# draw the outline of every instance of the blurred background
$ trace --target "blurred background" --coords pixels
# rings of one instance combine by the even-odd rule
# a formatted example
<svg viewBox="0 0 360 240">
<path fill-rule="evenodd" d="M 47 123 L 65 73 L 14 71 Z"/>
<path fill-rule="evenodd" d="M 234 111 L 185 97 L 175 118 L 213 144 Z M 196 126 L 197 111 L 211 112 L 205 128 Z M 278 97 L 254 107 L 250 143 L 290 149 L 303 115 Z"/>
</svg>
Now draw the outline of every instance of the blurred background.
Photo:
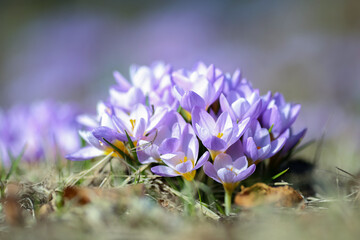
<svg viewBox="0 0 360 240">
<path fill-rule="evenodd" d="M 75 102 L 89 112 L 94 112 L 96 102 L 107 97 L 108 87 L 115 83 L 111 73 L 117 69 L 127 76 L 130 64 L 148 64 L 160 59 L 178 68 L 191 68 L 199 59 L 208 64 L 212 63 L 225 71 L 232 72 L 237 68 L 241 69 L 245 77 L 264 93 L 269 90 L 282 92 L 288 101 L 302 103 L 302 110 L 296 124 L 298 128 L 308 126 L 308 132 L 304 141 L 319 139 L 324 134 L 326 141 L 322 148 L 321 164 L 332 166 L 336 165 L 353 173 L 360 168 L 359 150 L 360 140 L 360 1 L 334 1 L 330 0 L 314 1 L 275 1 L 257 0 L 237 1 L 233 0 L 213 1 L 125 1 L 87 1 L 0 1 L 0 107 L 6 109 L 16 104 L 51 98 L 56 101 Z M 315 156 L 316 148 L 316 143 L 303 154 L 310 160 Z"/>
</svg>

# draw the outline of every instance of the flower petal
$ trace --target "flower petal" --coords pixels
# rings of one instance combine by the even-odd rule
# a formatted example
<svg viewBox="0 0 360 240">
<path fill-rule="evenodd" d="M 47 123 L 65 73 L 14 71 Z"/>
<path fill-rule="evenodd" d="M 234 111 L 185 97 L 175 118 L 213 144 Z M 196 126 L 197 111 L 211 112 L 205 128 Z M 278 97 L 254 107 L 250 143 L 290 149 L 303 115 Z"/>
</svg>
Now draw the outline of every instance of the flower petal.
<svg viewBox="0 0 360 240">
<path fill-rule="evenodd" d="M 233 127 L 233 123 L 231 118 L 228 112 L 223 112 L 219 117 L 216 122 L 215 130 L 215 134 L 219 133 L 223 133 L 224 131 L 228 129 L 232 129 Z"/>
<path fill-rule="evenodd" d="M 115 71 L 114 70 L 113 75 L 115 79 L 118 84 L 117 87 L 120 89 L 118 90 L 124 91 L 128 91 L 131 87 L 131 85 L 129 81 L 125 79 L 121 73 L 117 71 Z"/>
<path fill-rule="evenodd" d="M 249 158 L 253 161 L 256 161 L 258 158 L 258 150 L 256 145 L 252 137 L 250 137 L 246 139 L 244 145 L 243 143 L 244 150 L 248 158 Z"/>
<path fill-rule="evenodd" d="M 240 120 L 244 118 L 246 114 L 250 107 L 250 105 L 246 99 L 244 98 L 238 98 L 236 101 L 231 104 L 231 107 L 234 111 L 236 115 L 236 120 Z"/>
<path fill-rule="evenodd" d="M 121 134 L 114 130 L 107 127 L 98 127 L 93 130 L 92 133 L 98 140 L 103 142 L 104 141 L 103 138 L 112 143 L 115 140 L 123 141 L 127 141 L 127 140 L 126 136 Z"/>
<path fill-rule="evenodd" d="M 261 113 L 262 107 L 262 103 L 263 103 L 262 99 L 259 98 L 254 104 L 252 104 L 243 117 L 244 118 L 250 117 L 252 119 L 257 119 Z"/>
<path fill-rule="evenodd" d="M 254 173 L 255 169 L 256 169 L 256 165 L 254 164 L 253 164 L 250 166 L 245 170 L 240 173 L 234 178 L 234 182 L 238 182 L 243 180 L 247 178 Z"/>
<path fill-rule="evenodd" d="M 233 121 L 236 121 L 236 117 L 237 118 L 234 112 L 225 96 L 222 93 L 219 98 L 219 101 L 221 109 L 224 112 L 228 112 Z"/>
<path fill-rule="evenodd" d="M 168 119 L 168 110 L 165 108 L 158 107 L 157 109 L 156 107 L 154 114 L 150 117 L 150 121 L 147 128 L 146 129 L 147 132 L 149 132 L 156 128 L 161 124 Z"/>
<path fill-rule="evenodd" d="M 110 98 L 110 103 L 118 107 L 122 108 L 126 110 L 130 110 L 137 104 L 141 103 L 145 103 L 145 98 L 144 94 L 141 90 L 141 89 L 135 87 L 131 87 L 128 91 L 124 92 L 119 91 L 114 88 L 110 88 L 109 92 Z"/>
<path fill-rule="evenodd" d="M 152 167 L 151 170 L 154 174 L 165 177 L 173 177 L 181 175 L 177 173 L 174 170 L 169 167 L 165 166 L 154 166 L 156 167 Z"/>
<path fill-rule="evenodd" d="M 214 180 L 220 183 L 221 183 L 221 182 L 214 167 L 210 162 L 206 162 L 204 165 L 203 169 L 206 175 L 208 176 Z"/>
<path fill-rule="evenodd" d="M 289 137 L 286 142 L 282 150 L 282 153 L 286 153 L 285 154 L 291 150 L 291 149 L 297 145 L 301 138 L 303 138 L 307 130 L 306 128 L 296 134 Z"/>
<path fill-rule="evenodd" d="M 175 138 L 168 138 L 163 141 L 159 147 L 159 153 L 161 154 L 174 153 L 179 148 L 180 144 L 180 143 L 179 139 Z"/>
<path fill-rule="evenodd" d="M 256 165 L 254 164 L 253 164 L 245 170 L 239 174 L 234 178 L 234 182 L 239 182 L 247 178 L 252 174 L 254 173 L 256 169 Z"/>
<path fill-rule="evenodd" d="M 180 105 L 186 110 L 189 112 L 191 112 L 193 108 L 197 106 L 198 107 L 202 109 L 205 109 L 206 105 L 204 99 L 196 93 L 192 91 L 187 91 L 189 92 L 185 92 L 180 101 Z"/>
<path fill-rule="evenodd" d="M 246 156 L 243 156 L 239 158 L 234 161 L 233 164 L 234 168 L 238 170 L 240 172 L 244 171 L 248 166 L 248 162 Z"/>
<path fill-rule="evenodd" d="M 102 148 L 99 142 L 99 140 L 95 137 L 91 131 L 79 131 L 79 134 L 88 144 L 100 149 L 101 148 Z"/>
<path fill-rule="evenodd" d="M 91 159 L 100 156 L 105 155 L 103 151 L 91 146 L 87 146 L 87 147 L 82 148 L 76 152 L 71 154 L 66 155 L 65 157 L 69 160 L 75 161 L 79 161 Z"/>
<path fill-rule="evenodd" d="M 181 173 L 186 173 L 192 171 L 194 167 L 192 161 L 188 160 L 188 161 L 178 164 L 177 164 L 175 168 L 176 170 L 177 171 Z"/>
<path fill-rule="evenodd" d="M 218 176 L 222 182 L 223 183 L 230 183 L 234 182 L 234 178 L 236 177 L 236 174 L 232 171 L 226 168 L 222 168 L 218 170 L 217 173 Z"/>
<path fill-rule="evenodd" d="M 273 156 L 278 152 L 280 151 L 280 150 L 284 145 L 286 141 L 286 138 L 285 137 L 281 137 L 271 142 L 271 149 L 267 156 L 265 157 L 268 158 L 269 158 Z"/>
<path fill-rule="evenodd" d="M 201 128 L 204 128 L 211 132 L 212 132 L 215 130 L 216 126 L 216 124 L 214 120 L 211 116 L 211 115 L 206 112 L 205 110 L 198 107 L 195 107 L 192 112 L 192 124 L 194 127 L 197 123 Z"/>
<path fill-rule="evenodd" d="M 141 137 L 143 137 L 145 132 L 146 124 L 145 120 L 146 119 L 142 118 L 136 122 L 135 127 L 133 131 L 133 136 L 137 139 L 141 139 Z"/>
<path fill-rule="evenodd" d="M 148 141 L 140 140 L 138 143 L 139 150 L 137 150 L 137 154 L 139 162 L 143 164 L 151 163 L 153 162 L 157 162 L 160 160 L 160 156 L 158 152 L 158 146 Z"/>
<path fill-rule="evenodd" d="M 200 158 L 197 162 L 197 164 L 196 164 L 194 169 L 196 170 L 202 166 L 207 162 L 210 155 L 208 151 L 206 151 Z"/>
<path fill-rule="evenodd" d="M 214 167 L 216 171 L 217 171 L 222 168 L 230 167 L 234 164 L 233 163 L 232 159 L 230 155 L 223 153 L 221 153 L 217 155 L 214 161 Z"/>
<path fill-rule="evenodd" d="M 236 138 L 240 138 L 244 133 L 249 126 L 251 122 L 250 120 L 252 119 L 249 118 L 247 118 L 243 120 L 238 123 L 238 131 L 236 137 Z"/>
<path fill-rule="evenodd" d="M 223 140 L 217 137 L 213 136 L 210 136 L 212 137 L 206 139 L 202 139 L 202 142 L 204 146 L 210 150 L 219 151 L 225 151 L 227 147 L 227 143 Z"/>
<path fill-rule="evenodd" d="M 182 152 L 175 152 L 177 153 L 173 153 L 165 154 L 160 156 L 162 161 L 167 165 L 175 169 L 178 164 L 185 159 L 185 154 Z"/>
</svg>

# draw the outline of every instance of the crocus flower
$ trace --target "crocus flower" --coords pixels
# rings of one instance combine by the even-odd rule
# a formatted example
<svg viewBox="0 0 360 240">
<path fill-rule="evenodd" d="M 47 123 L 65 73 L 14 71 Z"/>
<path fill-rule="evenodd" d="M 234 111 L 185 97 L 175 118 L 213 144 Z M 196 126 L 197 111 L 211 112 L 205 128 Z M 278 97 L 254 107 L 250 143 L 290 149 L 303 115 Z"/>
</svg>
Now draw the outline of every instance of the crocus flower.
<svg viewBox="0 0 360 240">
<path fill-rule="evenodd" d="M 228 97 L 225 97 L 225 95 L 221 94 L 219 99 L 220 101 L 221 110 L 224 112 L 228 112 L 231 117 L 233 121 L 239 121 L 249 117 L 252 119 L 257 119 L 258 117 L 261 113 L 263 101 L 262 100 L 256 92 L 254 92 L 249 100 L 240 96 L 239 94 L 233 91 L 228 94 Z"/>
<path fill-rule="evenodd" d="M 255 170 L 256 166 L 254 165 L 248 166 L 248 162 L 246 157 L 244 156 L 234 160 L 232 158 L 229 154 L 221 153 L 216 156 L 213 164 L 209 162 L 206 162 L 203 167 L 205 174 L 223 185 L 226 190 L 232 192 L 238 185 L 241 181 L 249 177 Z"/>
<path fill-rule="evenodd" d="M 284 145 L 286 141 L 288 136 L 288 132 L 285 133 L 277 138 L 273 140 L 270 135 L 269 130 L 261 127 L 259 121 L 255 120 L 250 123 L 249 128 L 245 132 L 242 139 L 242 143 L 238 143 L 239 145 L 242 144 L 242 146 L 239 146 L 247 157 L 251 163 L 256 163 L 263 160 L 271 157 L 281 150 Z"/>
<path fill-rule="evenodd" d="M 199 168 L 207 161 L 210 153 L 206 152 L 198 159 L 199 144 L 195 134 L 190 124 L 186 124 L 183 128 L 178 122 L 174 127 L 172 137 L 167 139 L 160 145 L 159 150 L 161 160 L 167 165 L 161 165 L 150 168 L 152 172 L 158 175 L 166 177 L 170 177 L 181 176 L 190 182 L 195 177 L 196 171 Z"/>
<path fill-rule="evenodd" d="M 192 110 L 192 124 L 194 128 L 196 134 L 200 139 L 205 147 L 210 151 L 212 159 L 215 159 L 216 155 L 220 153 L 225 151 L 240 138 L 245 131 L 251 118 L 247 118 L 239 122 L 234 122 L 231 118 L 228 112 L 224 112 L 220 115 L 216 121 L 215 121 L 213 117 L 203 109 L 196 107 Z"/>
<path fill-rule="evenodd" d="M 226 75 L 225 79 L 225 83 L 224 90 L 219 99 L 220 106 L 223 111 L 229 112 L 230 116 L 234 121 L 238 121 L 248 117 L 252 119 L 256 119 L 263 113 L 267 106 L 271 98 L 271 92 L 269 91 L 266 95 L 260 96 L 260 92 L 259 89 L 254 89 L 251 83 L 245 79 L 243 79 L 239 70 L 238 70 L 232 75 Z"/>
<path fill-rule="evenodd" d="M 121 108 L 126 111 L 130 111 L 135 104 L 145 104 L 147 96 L 150 105 L 161 106 L 165 106 L 173 109 L 177 109 L 177 104 L 171 93 L 171 66 L 160 62 L 157 62 L 150 67 L 144 66 L 132 66 L 130 69 L 130 73 L 131 83 L 124 78 L 119 72 L 114 72 L 114 76 L 118 84 L 114 86 L 110 89 L 110 95 L 109 102 L 113 105 Z"/>
<path fill-rule="evenodd" d="M 290 131 L 290 135 L 287 139 L 285 145 L 284 143 L 284 147 L 281 150 L 280 155 L 281 157 L 284 156 L 292 150 L 300 141 L 304 136 L 307 130 L 306 127 L 295 134 L 292 133 L 292 131 Z"/>
<path fill-rule="evenodd" d="M 216 157 L 213 165 L 209 162 L 205 163 L 203 168 L 206 175 L 210 177 L 216 181 L 222 184 L 225 190 L 225 200 L 226 214 L 229 215 L 231 206 L 231 196 L 234 189 L 238 186 L 241 181 L 249 177 L 255 170 L 256 166 L 254 165 L 248 166 L 248 162 L 245 156 L 241 157 L 237 159 L 233 160 L 230 155 L 223 153 L 219 153 Z"/>
<path fill-rule="evenodd" d="M 155 162 L 161 162 L 161 159 L 159 151 L 159 146 L 165 141 L 169 138 L 178 136 L 177 130 L 178 130 L 177 126 L 182 126 L 181 129 L 183 129 L 186 123 L 180 114 L 175 111 L 170 111 L 166 118 L 166 124 L 163 124 L 150 134 L 145 136 L 143 139 L 139 140 L 137 149 L 137 153 L 138 159 L 140 163 L 145 164 Z"/>
<path fill-rule="evenodd" d="M 6 167 L 11 163 L 9 154 L 16 158 L 24 151 L 22 157 L 22 161 L 28 162 L 53 161 L 64 154 L 70 151 L 74 151 L 79 148 L 81 143 L 76 130 L 78 126 L 76 122 L 76 116 L 79 112 L 75 106 L 70 104 L 62 104 L 47 100 L 33 103 L 28 105 L 15 106 L 8 110 L 3 112 L 0 121 L 0 159 Z"/>
<path fill-rule="evenodd" d="M 203 63 L 199 63 L 194 71 L 187 72 L 189 71 L 181 70 L 177 71 L 172 74 L 174 83 L 175 85 L 172 90 L 173 95 L 179 102 L 182 108 L 191 113 L 193 107 L 197 106 L 201 108 L 206 109 L 213 103 L 217 100 L 223 88 L 224 77 L 221 71 L 215 68 L 213 64 L 208 67 L 206 67 Z"/>
<path fill-rule="evenodd" d="M 128 114 L 122 110 L 115 107 L 107 108 L 102 114 L 100 118 L 99 126 L 90 131 L 80 131 L 80 134 L 89 145 L 86 147 L 66 157 L 70 160 L 84 160 L 99 156 L 106 155 L 115 150 L 111 146 L 105 142 L 105 140 L 114 145 L 122 151 L 128 153 L 127 149 L 125 147 L 124 142 L 128 142 L 127 133 L 136 146 L 138 141 L 143 139 L 146 140 L 152 137 L 159 125 L 166 120 L 166 114 L 168 114 L 168 110 L 164 108 L 159 107 L 155 109 L 154 113 L 151 113 L 151 110 L 143 104 L 137 104 L 129 114 Z M 118 156 L 115 153 L 114 156 Z"/>
<path fill-rule="evenodd" d="M 137 104 L 132 110 L 129 114 L 125 112 L 120 109 L 115 108 L 113 113 L 111 117 L 116 131 L 125 136 L 126 136 L 126 132 L 130 137 L 132 141 L 136 142 L 146 137 L 146 135 L 151 133 L 157 129 L 161 125 L 166 123 L 169 110 L 163 107 L 155 107 L 154 112 L 148 107 L 142 104 Z"/>
<path fill-rule="evenodd" d="M 296 119 L 299 113 L 301 106 L 300 104 L 287 103 L 284 98 L 282 94 L 276 92 L 265 110 L 260 118 L 260 122 L 262 126 L 268 129 L 272 128 L 271 131 L 273 138 L 278 138 L 282 134 L 288 129 L 289 129 Z"/>
<path fill-rule="evenodd" d="M 96 157 L 105 156 L 113 152 L 112 157 L 117 157 L 118 156 L 112 146 L 107 143 L 104 139 L 105 139 L 116 147 L 124 152 L 127 152 L 126 147 L 125 149 L 124 141 L 127 141 L 126 137 L 111 129 L 105 126 L 101 126 L 91 131 L 79 131 L 80 136 L 85 140 L 88 145 L 82 148 L 77 151 L 66 156 L 67 159 L 75 161 L 79 161 L 91 159 Z"/>
<path fill-rule="evenodd" d="M 83 138 L 88 145 L 82 148 L 75 152 L 66 155 L 67 159 L 75 161 L 79 161 L 91 159 L 96 157 L 108 155 L 115 150 L 103 139 L 105 139 L 112 144 L 118 148 L 126 152 L 125 146 L 123 142 L 128 140 L 125 134 L 121 134 L 114 129 L 116 128 L 113 122 L 112 117 L 114 110 L 114 108 L 101 102 L 97 104 L 97 117 L 94 117 L 86 115 L 81 115 L 77 118 L 79 122 L 83 124 L 84 130 L 79 131 L 80 136 Z M 114 151 L 113 156 L 115 157 L 117 156 Z"/>
</svg>

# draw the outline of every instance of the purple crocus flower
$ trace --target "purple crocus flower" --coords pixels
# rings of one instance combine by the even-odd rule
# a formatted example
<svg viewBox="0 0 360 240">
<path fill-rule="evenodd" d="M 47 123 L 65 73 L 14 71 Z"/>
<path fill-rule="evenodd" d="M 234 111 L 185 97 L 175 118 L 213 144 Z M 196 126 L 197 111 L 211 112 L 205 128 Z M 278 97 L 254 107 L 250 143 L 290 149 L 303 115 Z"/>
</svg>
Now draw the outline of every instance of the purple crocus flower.
<svg viewBox="0 0 360 240">
<path fill-rule="evenodd" d="M 110 89 L 110 96 L 109 103 L 126 111 L 130 111 L 135 104 L 145 104 L 147 96 L 150 105 L 161 106 L 165 106 L 173 109 L 177 109 L 177 104 L 171 93 L 171 66 L 160 62 L 158 62 L 149 67 L 145 66 L 131 66 L 130 71 L 131 84 L 118 72 L 114 72 L 114 76 L 118 84 Z"/>
<path fill-rule="evenodd" d="M 155 162 L 162 162 L 159 151 L 159 146 L 165 141 L 169 138 L 179 136 L 178 132 L 178 126 L 182 126 L 181 128 L 182 130 L 186 123 L 180 114 L 175 111 L 171 111 L 166 117 L 166 124 L 164 121 L 157 129 L 157 131 L 153 131 L 151 134 L 147 135 L 137 143 L 137 153 L 138 159 L 140 163 L 145 164 Z"/>
<path fill-rule="evenodd" d="M 284 156 L 291 150 L 299 143 L 306 133 L 307 129 L 306 128 L 302 129 L 302 130 L 295 134 L 292 133 L 292 131 L 290 131 L 290 135 L 286 141 L 286 142 L 281 150 L 280 155 L 281 157 Z"/>
<path fill-rule="evenodd" d="M 213 64 L 207 67 L 202 63 L 198 63 L 198 64 L 194 71 L 189 72 L 184 70 L 177 71 L 172 74 L 174 83 L 175 85 L 172 90 L 173 95 L 179 102 L 181 107 L 191 114 L 193 107 L 197 106 L 201 108 L 206 109 L 213 103 L 217 100 L 220 95 L 223 88 L 224 77 L 221 71 L 215 68 Z"/>
<path fill-rule="evenodd" d="M 252 119 L 257 119 L 261 113 L 263 101 L 255 91 L 249 100 L 240 96 L 237 92 L 231 91 L 226 98 L 225 95 L 221 94 L 219 100 L 222 112 L 228 112 L 231 117 L 233 121 L 239 121 L 248 117 Z"/>
<path fill-rule="evenodd" d="M 125 149 L 124 141 L 127 141 L 126 137 L 120 134 L 114 130 L 104 126 L 100 126 L 102 127 L 98 127 L 91 131 L 79 131 L 80 136 L 87 142 L 88 146 L 84 147 L 73 153 L 66 156 L 67 159 L 75 161 L 79 161 L 91 159 L 96 157 L 105 156 L 113 152 L 112 157 L 117 157 L 118 156 L 113 148 L 109 144 L 105 142 L 104 138 L 105 139 L 112 144 L 124 152 L 127 152 L 126 147 Z"/>
<path fill-rule="evenodd" d="M 119 109 L 114 108 L 114 112 L 111 117 L 114 125 L 114 129 L 118 131 L 122 135 L 126 136 L 126 132 L 135 143 L 154 131 L 167 120 L 167 116 L 169 113 L 169 109 L 162 107 L 155 107 L 154 112 L 148 107 L 142 104 L 137 104 L 132 110 L 129 114 Z"/>
<path fill-rule="evenodd" d="M 220 96 L 220 104 L 223 111 L 228 111 L 233 119 L 239 119 L 244 118 L 249 116 L 253 119 L 257 119 L 261 113 L 265 110 L 271 98 L 271 94 L 270 90 L 265 96 L 260 96 L 259 89 L 254 89 L 251 83 L 242 77 L 240 70 L 236 70 L 233 75 L 226 75 L 225 79 L 224 90 L 222 96 Z"/>
<path fill-rule="evenodd" d="M 214 165 L 209 162 L 205 163 L 203 168 L 206 175 L 210 177 L 223 185 L 225 192 L 224 203 L 225 201 L 225 211 L 226 215 L 229 215 L 231 211 L 231 197 L 234 190 L 239 184 L 240 182 L 248 177 L 255 171 L 256 167 L 255 165 L 248 166 L 248 162 L 245 156 L 238 158 L 233 161 L 232 157 L 230 155 L 223 153 L 219 153 L 214 160 Z"/>
<path fill-rule="evenodd" d="M 64 154 L 70 151 L 74 151 L 79 148 L 81 143 L 76 130 L 78 124 L 75 119 L 78 112 L 77 108 L 73 105 L 69 104 L 61 104 L 49 100 L 45 101 L 37 102 L 27 105 L 15 106 L 8 110 L 3 112 L 0 121 L 0 159 L 6 167 L 11 163 L 9 153 L 11 153 L 15 158 L 19 156 L 23 150 L 22 161 L 29 162 L 50 161 L 54 161 Z"/>
<path fill-rule="evenodd" d="M 247 118 L 239 122 L 234 122 L 231 118 L 229 112 L 224 112 L 220 115 L 216 121 L 215 121 L 213 117 L 203 109 L 195 107 L 192 112 L 192 124 L 194 128 L 196 134 L 200 139 L 205 147 L 210 151 L 212 159 L 215 159 L 216 155 L 225 151 L 240 138 L 245 131 L 250 121 L 250 118 Z"/>
<path fill-rule="evenodd" d="M 113 122 L 112 117 L 114 110 L 114 108 L 100 101 L 97 106 L 97 111 L 98 115 L 95 117 L 87 115 L 81 115 L 77 117 L 78 122 L 82 124 L 84 129 L 79 131 L 80 136 L 85 140 L 88 145 L 82 148 L 77 151 L 67 155 L 66 156 L 67 159 L 75 161 L 79 161 L 91 159 L 96 157 L 108 155 L 115 150 L 103 140 L 105 139 L 118 148 L 126 152 L 127 151 L 123 142 L 128 140 L 125 134 L 121 134 L 114 129 L 116 128 Z M 117 156 L 114 152 L 113 155 L 115 157 Z"/>
<path fill-rule="evenodd" d="M 112 147 L 103 140 L 105 139 L 127 154 L 128 152 L 123 143 L 128 141 L 126 133 L 127 133 L 136 147 L 138 141 L 143 139 L 145 140 L 151 138 L 160 124 L 166 120 L 166 115 L 169 113 L 167 109 L 160 107 L 155 109 L 154 113 L 146 106 L 142 104 L 137 104 L 129 114 L 120 109 L 114 107 L 112 108 L 101 109 L 103 112 L 100 118 L 99 126 L 90 131 L 80 131 L 80 135 L 90 145 L 66 157 L 70 160 L 86 160 L 91 158 L 108 154 L 113 151 Z"/>
<path fill-rule="evenodd" d="M 259 122 L 257 120 L 253 120 L 250 124 L 248 129 L 245 132 L 242 139 L 242 145 L 241 147 L 241 142 L 237 142 L 238 146 L 244 153 L 247 157 L 250 162 L 255 164 L 258 162 L 271 157 L 281 150 L 285 143 L 288 137 L 288 131 L 283 134 L 276 139 L 272 139 L 270 135 L 269 130 L 261 127 Z"/>
<path fill-rule="evenodd" d="M 273 138 L 278 138 L 282 134 L 288 129 L 289 129 L 296 119 L 299 113 L 301 106 L 300 104 L 287 103 L 284 98 L 282 94 L 276 92 L 265 110 L 260 118 L 260 122 L 262 126 L 268 129 L 272 129 L 271 131 Z"/>
<path fill-rule="evenodd" d="M 203 167 L 205 174 L 223 185 L 225 190 L 232 193 L 234 189 L 238 186 L 241 181 L 247 178 L 252 175 L 256 168 L 255 165 L 248 166 L 248 162 L 245 156 L 233 160 L 231 156 L 224 153 L 219 153 L 216 157 L 213 164 L 209 162 L 206 162 Z"/>
<path fill-rule="evenodd" d="M 195 134 L 190 124 L 186 124 L 182 126 L 178 123 L 174 125 L 172 137 L 167 139 L 161 144 L 159 148 L 160 158 L 167 166 L 161 165 L 151 168 L 152 172 L 158 175 L 166 177 L 170 177 L 181 176 L 190 182 L 195 177 L 196 171 L 199 168 L 207 161 L 209 157 L 209 153 L 205 152 L 198 161 L 199 144 Z"/>
</svg>

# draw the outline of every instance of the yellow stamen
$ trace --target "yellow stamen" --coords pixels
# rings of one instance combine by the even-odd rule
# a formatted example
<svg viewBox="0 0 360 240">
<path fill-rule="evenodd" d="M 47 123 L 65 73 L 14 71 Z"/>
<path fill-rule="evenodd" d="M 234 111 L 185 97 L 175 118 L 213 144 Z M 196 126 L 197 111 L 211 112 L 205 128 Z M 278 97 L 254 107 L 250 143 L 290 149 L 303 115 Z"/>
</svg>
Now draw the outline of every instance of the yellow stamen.
<svg viewBox="0 0 360 240">
<path fill-rule="evenodd" d="M 132 125 L 132 130 L 134 130 L 136 122 L 136 120 L 134 119 L 130 119 L 131 127 Z"/>
<path fill-rule="evenodd" d="M 217 137 L 220 138 L 225 134 L 222 133 L 218 133 Z"/>
<path fill-rule="evenodd" d="M 191 171 L 186 173 L 181 173 L 177 171 L 174 171 L 177 173 L 181 175 L 188 181 L 192 181 L 194 179 L 196 172 L 196 170 Z M 188 161 L 188 158 L 185 156 L 183 160 L 180 159 L 180 163 L 184 163 Z M 193 169 L 195 165 L 194 166 L 194 161 L 191 161 L 192 165 Z"/>
<path fill-rule="evenodd" d="M 183 163 L 187 162 L 187 160 L 188 160 L 186 156 L 185 156 L 183 160 L 180 159 L 180 162 Z"/>
</svg>

